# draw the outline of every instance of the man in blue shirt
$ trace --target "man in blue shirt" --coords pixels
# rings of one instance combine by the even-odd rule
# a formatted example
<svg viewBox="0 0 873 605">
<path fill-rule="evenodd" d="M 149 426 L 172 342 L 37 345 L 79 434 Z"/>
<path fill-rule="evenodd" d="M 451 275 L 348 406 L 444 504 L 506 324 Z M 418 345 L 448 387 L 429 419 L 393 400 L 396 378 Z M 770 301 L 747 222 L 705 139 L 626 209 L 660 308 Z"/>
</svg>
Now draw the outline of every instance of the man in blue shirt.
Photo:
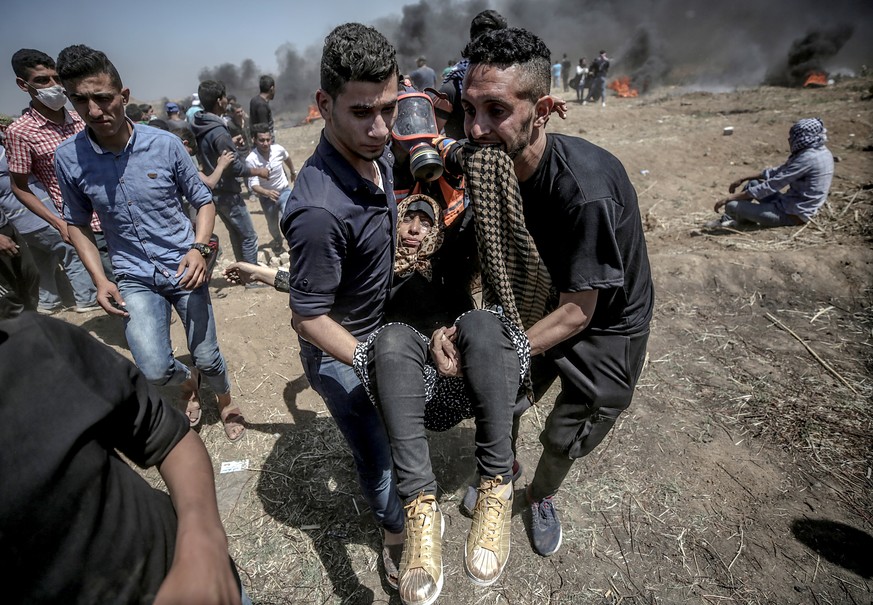
<svg viewBox="0 0 873 605">
<path fill-rule="evenodd" d="M 359 24 L 343 24 L 326 38 L 321 65 L 321 86 L 315 97 L 325 125 L 318 147 L 299 172 L 282 224 L 294 262 L 290 272 L 290 306 L 293 312 L 293 326 L 300 338 L 301 358 L 307 379 L 325 402 L 352 450 L 363 495 L 385 531 L 384 560 L 389 583 L 396 587 L 398 558 L 403 538 L 404 517 L 392 475 L 392 460 L 386 431 L 377 412 L 351 366 L 356 346 L 379 325 L 390 290 L 397 218 L 393 190 L 392 155 L 386 146 L 396 115 L 398 72 L 394 48 L 378 31 Z"/>
<path fill-rule="evenodd" d="M 58 60 L 59 75 L 73 105 L 86 124 L 86 129 L 65 141 L 56 151 L 55 166 L 65 201 L 65 220 L 69 223 L 72 242 L 97 287 L 97 302 L 108 314 L 124 317 L 126 338 L 135 361 L 152 385 L 181 385 L 191 426 L 200 422 L 199 386 L 203 376 L 218 397 L 219 412 L 229 440 L 239 440 L 245 429 L 239 408 L 232 404 L 227 369 L 217 341 L 212 307 L 207 286 L 206 259 L 211 251 L 207 244 L 213 229 L 215 212 L 210 191 L 202 183 L 194 165 L 178 137 L 159 129 L 134 124 L 125 118 L 124 109 L 130 94 L 106 54 L 78 44 L 62 50 Z M 170 305 L 174 306 L 182 321 L 196 369 L 190 369 L 174 358 L 170 340 Z M 93 210 L 103 223 L 116 281 L 114 285 L 103 271 L 92 234 L 88 225 Z M 197 211 L 195 231 L 183 211 L 180 200 L 183 195 Z"/>
</svg>

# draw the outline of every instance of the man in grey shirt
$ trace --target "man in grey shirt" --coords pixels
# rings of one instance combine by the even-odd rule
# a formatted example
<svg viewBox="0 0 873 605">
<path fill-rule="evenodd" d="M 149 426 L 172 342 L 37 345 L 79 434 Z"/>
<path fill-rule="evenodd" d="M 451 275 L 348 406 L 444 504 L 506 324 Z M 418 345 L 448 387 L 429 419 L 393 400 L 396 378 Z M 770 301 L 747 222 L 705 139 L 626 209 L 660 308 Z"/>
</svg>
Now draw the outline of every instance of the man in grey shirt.
<svg viewBox="0 0 873 605">
<path fill-rule="evenodd" d="M 420 56 L 417 60 L 417 69 L 409 74 L 410 79 L 417 90 L 423 91 L 427 88 L 436 88 L 436 75 L 433 69 L 427 66 L 425 56 Z"/>
<path fill-rule="evenodd" d="M 708 222 L 705 226 L 710 228 L 731 227 L 744 223 L 770 227 L 806 224 L 826 202 L 834 171 L 834 162 L 832 154 L 826 146 L 826 129 L 819 118 L 806 118 L 798 121 L 791 128 L 789 133 L 790 155 L 785 163 L 775 168 L 767 168 L 759 173 L 738 179 L 729 186 L 730 195 L 716 203 L 714 207 L 716 213 L 724 207 L 724 214 L 718 219 Z M 747 180 L 746 186 L 736 191 Z M 781 192 L 787 186 L 788 192 Z"/>
</svg>

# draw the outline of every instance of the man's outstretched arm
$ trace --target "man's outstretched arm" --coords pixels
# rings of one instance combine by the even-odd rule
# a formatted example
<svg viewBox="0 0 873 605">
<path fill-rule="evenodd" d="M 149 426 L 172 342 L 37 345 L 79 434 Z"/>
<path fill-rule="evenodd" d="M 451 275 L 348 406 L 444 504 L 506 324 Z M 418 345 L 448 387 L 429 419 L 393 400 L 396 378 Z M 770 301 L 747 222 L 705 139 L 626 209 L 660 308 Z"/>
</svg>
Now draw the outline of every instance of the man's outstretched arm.
<svg viewBox="0 0 873 605">
<path fill-rule="evenodd" d="M 208 454 L 202 442 L 194 432 L 189 431 L 157 467 L 165 482 L 175 508 L 178 522 L 173 563 L 156 597 L 155 605 L 179 604 L 212 605 L 241 603 L 240 590 L 231 569 L 226 536 L 218 512 L 212 467 Z"/>
</svg>

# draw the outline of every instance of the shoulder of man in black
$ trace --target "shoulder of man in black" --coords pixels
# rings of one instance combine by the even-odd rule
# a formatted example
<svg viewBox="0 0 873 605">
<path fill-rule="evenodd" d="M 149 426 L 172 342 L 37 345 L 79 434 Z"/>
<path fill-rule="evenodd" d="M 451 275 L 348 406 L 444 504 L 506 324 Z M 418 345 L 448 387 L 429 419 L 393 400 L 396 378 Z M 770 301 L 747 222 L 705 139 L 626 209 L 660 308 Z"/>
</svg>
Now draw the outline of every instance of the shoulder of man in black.
<svg viewBox="0 0 873 605">
<path fill-rule="evenodd" d="M 621 206 L 636 205 L 637 199 L 633 186 L 621 161 L 607 150 L 579 137 L 549 133 L 546 151 L 540 165 L 531 181 L 548 173 L 559 180 L 551 186 L 565 191 L 568 187 L 577 187 L 585 200 L 611 198 Z M 551 169 L 544 172 L 546 162 L 551 163 Z M 527 182 L 521 185 L 523 190 Z M 537 183 L 538 187 L 545 183 Z"/>
<path fill-rule="evenodd" d="M 573 291 L 590 288 L 608 288 L 611 295 L 600 297 L 590 330 L 630 333 L 644 329 L 651 317 L 652 299 L 651 275 L 636 191 L 623 165 L 613 154 L 581 138 L 549 133 L 546 153 L 533 178 L 521 184 L 526 219 L 543 258 L 558 287 Z"/>
</svg>

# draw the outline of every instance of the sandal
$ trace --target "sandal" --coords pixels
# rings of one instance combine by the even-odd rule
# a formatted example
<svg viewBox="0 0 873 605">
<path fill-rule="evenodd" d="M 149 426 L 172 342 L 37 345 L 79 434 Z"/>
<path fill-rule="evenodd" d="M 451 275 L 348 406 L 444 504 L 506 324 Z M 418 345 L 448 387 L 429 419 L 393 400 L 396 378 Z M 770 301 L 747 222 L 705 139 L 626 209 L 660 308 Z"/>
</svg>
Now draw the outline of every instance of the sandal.
<svg viewBox="0 0 873 605">
<path fill-rule="evenodd" d="M 242 438 L 246 431 L 245 423 L 245 419 L 239 407 L 236 406 L 229 409 L 223 410 L 220 414 L 225 433 L 229 441 L 235 442 Z M 238 428 L 242 429 L 233 437 L 233 431 Z"/>
<path fill-rule="evenodd" d="M 192 368 L 192 374 L 196 373 L 197 379 L 197 385 L 195 389 L 186 396 L 183 393 L 183 401 L 186 407 L 185 414 L 189 421 L 189 425 L 192 429 L 199 425 L 202 417 L 202 409 L 200 403 L 200 395 L 199 391 L 201 386 L 202 379 L 202 375 L 196 368 Z M 190 408 L 193 403 L 197 404 L 197 408 Z"/>
</svg>

